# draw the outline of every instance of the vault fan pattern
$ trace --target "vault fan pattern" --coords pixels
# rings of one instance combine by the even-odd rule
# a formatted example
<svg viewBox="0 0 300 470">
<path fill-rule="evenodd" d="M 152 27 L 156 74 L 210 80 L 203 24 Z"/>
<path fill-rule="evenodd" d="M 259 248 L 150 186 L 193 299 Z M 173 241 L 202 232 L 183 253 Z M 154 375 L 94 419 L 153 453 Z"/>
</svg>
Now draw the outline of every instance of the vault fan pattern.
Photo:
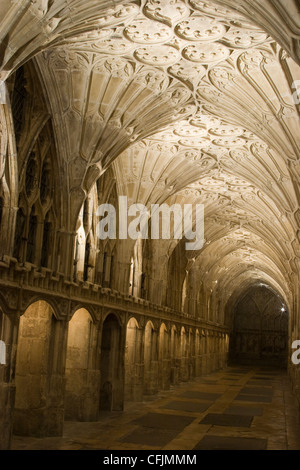
<svg viewBox="0 0 300 470">
<path fill-rule="evenodd" d="M 253 289 L 265 286 L 289 312 L 289 342 L 299 337 L 300 210 L 299 205 L 300 153 L 299 131 L 300 75 L 300 13 L 296 0 L 139 0 L 135 1 L 31 0 L 2 0 L 0 7 L 0 223 L 0 309 L 0 334 L 8 348 L 3 383 L 8 397 L 14 386 L 15 353 L 20 316 L 36 317 L 32 305 L 37 302 L 37 317 L 56 339 L 49 346 L 41 345 L 46 356 L 61 341 L 63 351 L 69 346 L 67 395 L 78 404 L 66 411 L 69 417 L 95 419 L 99 410 L 85 408 L 81 416 L 79 396 L 86 385 L 97 402 L 98 385 L 102 391 L 101 406 L 122 409 L 123 372 L 115 364 L 112 380 L 106 365 L 120 349 L 142 343 L 153 344 L 167 337 L 170 344 L 164 360 L 170 359 L 170 380 L 159 379 L 162 387 L 188 375 L 182 364 L 177 370 L 171 354 L 184 332 L 190 345 L 189 354 L 199 357 L 209 352 L 210 346 L 195 352 L 195 338 L 212 338 L 213 354 L 220 353 L 211 369 L 223 366 L 227 359 L 229 337 L 235 321 L 232 316 L 242 298 L 251 297 Z M 126 196 L 129 204 L 143 204 L 149 211 L 152 204 L 204 204 L 205 241 L 201 250 L 186 251 L 184 237 L 167 240 L 98 240 L 96 208 L 101 204 L 111 204 L 118 208 L 118 196 Z M 154 390 L 155 367 L 150 371 L 151 358 L 136 359 L 140 367 L 135 380 L 135 358 L 128 359 L 125 393 L 132 400 Z M 62 393 L 56 400 L 43 402 L 44 435 L 61 432 L 61 419 L 51 428 L 51 408 L 61 417 L 63 402 Z M 90 347 L 98 350 L 88 364 L 83 359 L 88 352 L 83 348 L 78 369 L 72 359 L 77 349 L 76 329 L 82 328 L 86 337 L 90 334 Z M 31 401 L 17 397 L 16 418 L 23 433 L 36 431 L 23 428 Z M 58 361 L 52 372 L 61 392 L 65 366 Z M 103 329 L 111 339 L 111 357 L 104 343 L 96 349 Z M 20 329 L 25 349 L 30 347 L 25 323 Z M 4 423 L 9 420 L 14 408 L 7 404 Z M 290 374 L 296 387 L 298 372 L 291 366 Z M 78 374 L 77 393 L 70 385 Z M 68 323 L 76 319 L 70 328 L 67 347 Z M 146 363 L 150 366 L 147 374 L 142 372 Z M 3 440 L 8 444 L 11 429 Z M 85 368 L 91 377 L 83 378 Z M 43 318 L 43 302 L 47 304 Z"/>
</svg>

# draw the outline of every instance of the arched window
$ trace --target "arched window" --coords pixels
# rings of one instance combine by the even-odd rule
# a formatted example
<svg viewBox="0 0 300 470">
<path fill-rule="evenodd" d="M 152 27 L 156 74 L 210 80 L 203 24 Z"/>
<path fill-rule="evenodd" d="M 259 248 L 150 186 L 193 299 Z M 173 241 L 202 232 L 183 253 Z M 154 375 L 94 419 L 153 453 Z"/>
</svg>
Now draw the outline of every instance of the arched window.
<svg viewBox="0 0 300 470">
<path fill-rule="evenodd" d="M 105 277 L 106 273 L 107 259 L 107 255 L 106 251 L 103 255 L 103 261 L 102 278 L 102 286 L 105 286 Z"/>
<path fill-rule="evenodd" d="M 33 209 L 32 211 L 29 220 L 28 235 L 27 242 L 26 261 L 33 263 L 35 262 L 36 235 L 37 229 L 37 218 L 33 213 Z"/>
<path fill-rule="evenodd" d="M 91 247 L 90 238 L 89 235 L 86 241 L 85 252 L 84 267 L 83 280 L 86 281 L 88 280 L 89 270 L 90 266 L 91 268 L 90 261 L 90 257 Z"/>
<path fill-rule="evenodd" d="M 146 282 L 145 284 L 146 277 L 146 273 L 144 272 L 142 272 L 141 277 L 140 292 L 140 296 L 141 298 L 145 298 L 146 296 Z"/>
<path fill-rule="evenodd" d="M 25 182 L 25 188 L 27 196 L 30 197 L 33 191 L 36 184 L 36 175 L 37 169 L 36 158 L 35 153 L 32 152 L 29 157 L 26 169 Z"/>
<path fill-rule="evenodd" d="M 22 208 L 19 208 L 17 213 L 16 222 L 15 238 L 14 243 L 14 247 L 13 256 L 18 259 L 20 254 L 20 250 L 22 239 L 24 232 L 26 218 Z"/>
<path fill-rule="evenodd" d="M 41 266 L 48 267 L 48 263 L 49 253 L 51 245 L 51 241 L 52 225 L 50 221 L 49 220 L 49 212 L 46 217 L 44 222 L 43 237 L 42 245 L 41 260 Z"/>
<path fill-rule="evenodd" d="M 46 202 L 47 198 L 50 194 L 51 190 L 51 172 L 47 161 L 44 161 L 42 169 L 40 187 L 40 200 L 43 205 Z"/>
</svg>

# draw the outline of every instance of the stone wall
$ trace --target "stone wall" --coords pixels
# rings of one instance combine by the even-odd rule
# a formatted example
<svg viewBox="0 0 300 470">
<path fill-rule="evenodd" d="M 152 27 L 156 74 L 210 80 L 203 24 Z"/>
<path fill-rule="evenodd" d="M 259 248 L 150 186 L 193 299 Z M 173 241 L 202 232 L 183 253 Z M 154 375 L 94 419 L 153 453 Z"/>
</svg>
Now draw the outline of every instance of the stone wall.
<svg viewBox="0 0 300 470">
<path fill-rule="evenodd" d="M 62 429 L 64 383 L 64 379 L 55 369 L 54 361 L 55 349 L 55 325 L 56 320 L 50 307 L 45 301 L 38 301 L 30 306 L 20 320 L 15 378 L 16 394 L 14 414 L 14 434 L 37 436 L 37 437 L 56 435 L 60 433 Z"/>
</svg>

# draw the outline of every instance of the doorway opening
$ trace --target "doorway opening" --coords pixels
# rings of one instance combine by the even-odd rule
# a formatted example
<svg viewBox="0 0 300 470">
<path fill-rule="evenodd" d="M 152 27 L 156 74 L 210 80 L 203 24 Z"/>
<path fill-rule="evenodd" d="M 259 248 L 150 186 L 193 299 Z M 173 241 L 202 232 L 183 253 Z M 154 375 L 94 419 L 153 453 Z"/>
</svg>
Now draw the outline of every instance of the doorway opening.
<svg viewBox="0 0 300 470">
<path fill-rule="evenodd" d="M 231 323 L 229 347 L 229 364 L 236 364 L 259 365 L 273 366 L 277 368 L 286 368 L 288 355 L 288 327 L 289 317 L 287 307 L 281 296 L 268 286 L 263 285 L 261 286 L 253 286 L 246 291 L 234 304 L 231 315 Z"/>
<path fill-rule="evenodd" d="M 100 410 L 112 411 L 119 410 L 123 410 L 124 400 L 124 385 L 123 381 L 124 375 L 124 353 L 122 345 L 122 340 L 121 329 L 117 317 L 110 313 L 106 318 L 103 325 L 101 347 L 101 361 L 100 372 L 101 376 L 100 397 Z"/>
</svg>

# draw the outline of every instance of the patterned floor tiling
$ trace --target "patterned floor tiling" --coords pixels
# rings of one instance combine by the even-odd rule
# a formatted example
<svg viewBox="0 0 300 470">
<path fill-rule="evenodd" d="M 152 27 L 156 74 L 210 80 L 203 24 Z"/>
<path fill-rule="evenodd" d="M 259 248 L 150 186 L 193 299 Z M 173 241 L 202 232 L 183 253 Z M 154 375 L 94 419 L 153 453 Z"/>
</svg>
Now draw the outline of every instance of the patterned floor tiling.
<svg viewBox="0 0 300 470">
<path fill-rule="evenodd" d="M 235 414 L 249 416 L 261 416 L 263 413 L 263 408 L 261 407 L 247 406 L 231 405 L 223 412 L 226 414 Z"/>
<path fill-rule="evenodd" d="M 252 377 L 254 381 L 255 380 L 270 381 L 274 380 L 273 379 L 272 377 L 262 376 L 256 375 Z"/>
<path fill-rule="evenodd" d="M 217 380 L 213 380 L 205 379 L 204 378 L 203 383 L 211 385 L 217 385 L 218 383 L 218 381 Z"/>
<path fill-rule="evenodd" d="M 11 450 L 98 450 L 105 449 L 126 450 L 151 449 L 156 450 L 165 448 L 190 451 L 196 446 L 200 449 L 215 450 L 219 449 L 246 450 L 266 449 L 277 450 L 300 450 L 300 426 L 297 422 L 298 409 L 290 385 L 289 377 L 283 372 L 269 374 L 264 370 L 254 369 L 242 374 L 233 372 L 240 369 L 229 368 L 173 387 L 169 390 L 160 392 L 155 396 L 142 402 L 127 402 L 123 412 L 101 412 L 97 422 L 65 422 L 63 437 L 38 438 L 14 436 Z"/>
<path fill-rule="evenodd" d="M 252 402 L 263 403 L 270 403 L 272 402 L 272 398 L 268 396 L 263 396 L 249 395 L 245 395 L 241 394 L 236 397 L 235 400 L 240 401 Z"/>
<path fill-rule="evenodd" d="M 234 378 L 238 380 L 239 379 L 244 377 L 244 374 L 238 373 L 229 373 L 225 374 L 222 378 L 229 376 Z"/>
<path fill-rule="evenodd" d="M 268 381 L 263 381 L 251 379 L 246 383 L 247 387 L 248 385 L 252 385 L 262 387 L 262 386 L 266 388 L 271 388 L 273 387 L 273 383 Z"/>
<path fill-rule="evenodd" d="M 223 394 L 217 393 L 209 393 L 197 391 L 187 391 L 183 393 L 178 396 L 184 398 L 195 399 L 204 400 L 213 401 L 220 397 Z"/>
<path fill-rule="evenodd" d="M 198 424 L 208 424 L 220 426 L 241 427 L 250 427 L 253 419 L 253 416 L 238 415 L 230 414 L 208 413 Z"/>
<path fill-rule="evenodd" d="M 120 442 L 124 442 L 143 445 L 152 446 L 162 447 L 172 440 L 179 434 L 178 430 L 163 429 L 147 427 L 142 427 L 142 426 L 120 439 Z"/>
<path fill-rule="evenodd" d="M 159 428 L 164 429 L 168 429 L 181 431 L 183 429 L 193 421 L 197 418 L 195 417 L 184 416 L 178 415 L 173 415 L 161 413 L 151 413 L 151 412 L 137 419 L 132 421 L 131 424 L 137 424 L 144 427 L 154 428 L 159 429 Z"/>
<path fill-rule="evenodd" d="M 179 411 L 195 412 L 200 413 L 205 411 L 213 404 L 213 400 L 212 402 L 207 402 L 203 403 L 199 402 L 183 401 L 171 401 L 171 402 L 161 406 L 162 409 L 181 410 Z"/>
<path fill-rule="evenodd" d="M 241 389 L 241 394 L 244 394 L 248 395 L 250 394 L 257 395 L 272 396 L 273 394 L 273 388 L 255 387 L 248 387 L 248 386 Z"/>
<path fill-rule="evenodd" d="M 266 369 L 267 370 L 262 369 L 259 371 L 257 371 L 255 375 L 264 375 L 269 376 L 267 375 L 273 376 L 277 376 L 281 375 L 281 371 L 280 370 L 276 370 Z"/>
<path fill-rule="evenodd" d="M 203 437 L 199 443 L 195 446 L 193 450 L 265 450 L 267 446 L 267 439 L 249 438 L 231 437 L 227 437 L 207 435 Z"/>
</svg>

